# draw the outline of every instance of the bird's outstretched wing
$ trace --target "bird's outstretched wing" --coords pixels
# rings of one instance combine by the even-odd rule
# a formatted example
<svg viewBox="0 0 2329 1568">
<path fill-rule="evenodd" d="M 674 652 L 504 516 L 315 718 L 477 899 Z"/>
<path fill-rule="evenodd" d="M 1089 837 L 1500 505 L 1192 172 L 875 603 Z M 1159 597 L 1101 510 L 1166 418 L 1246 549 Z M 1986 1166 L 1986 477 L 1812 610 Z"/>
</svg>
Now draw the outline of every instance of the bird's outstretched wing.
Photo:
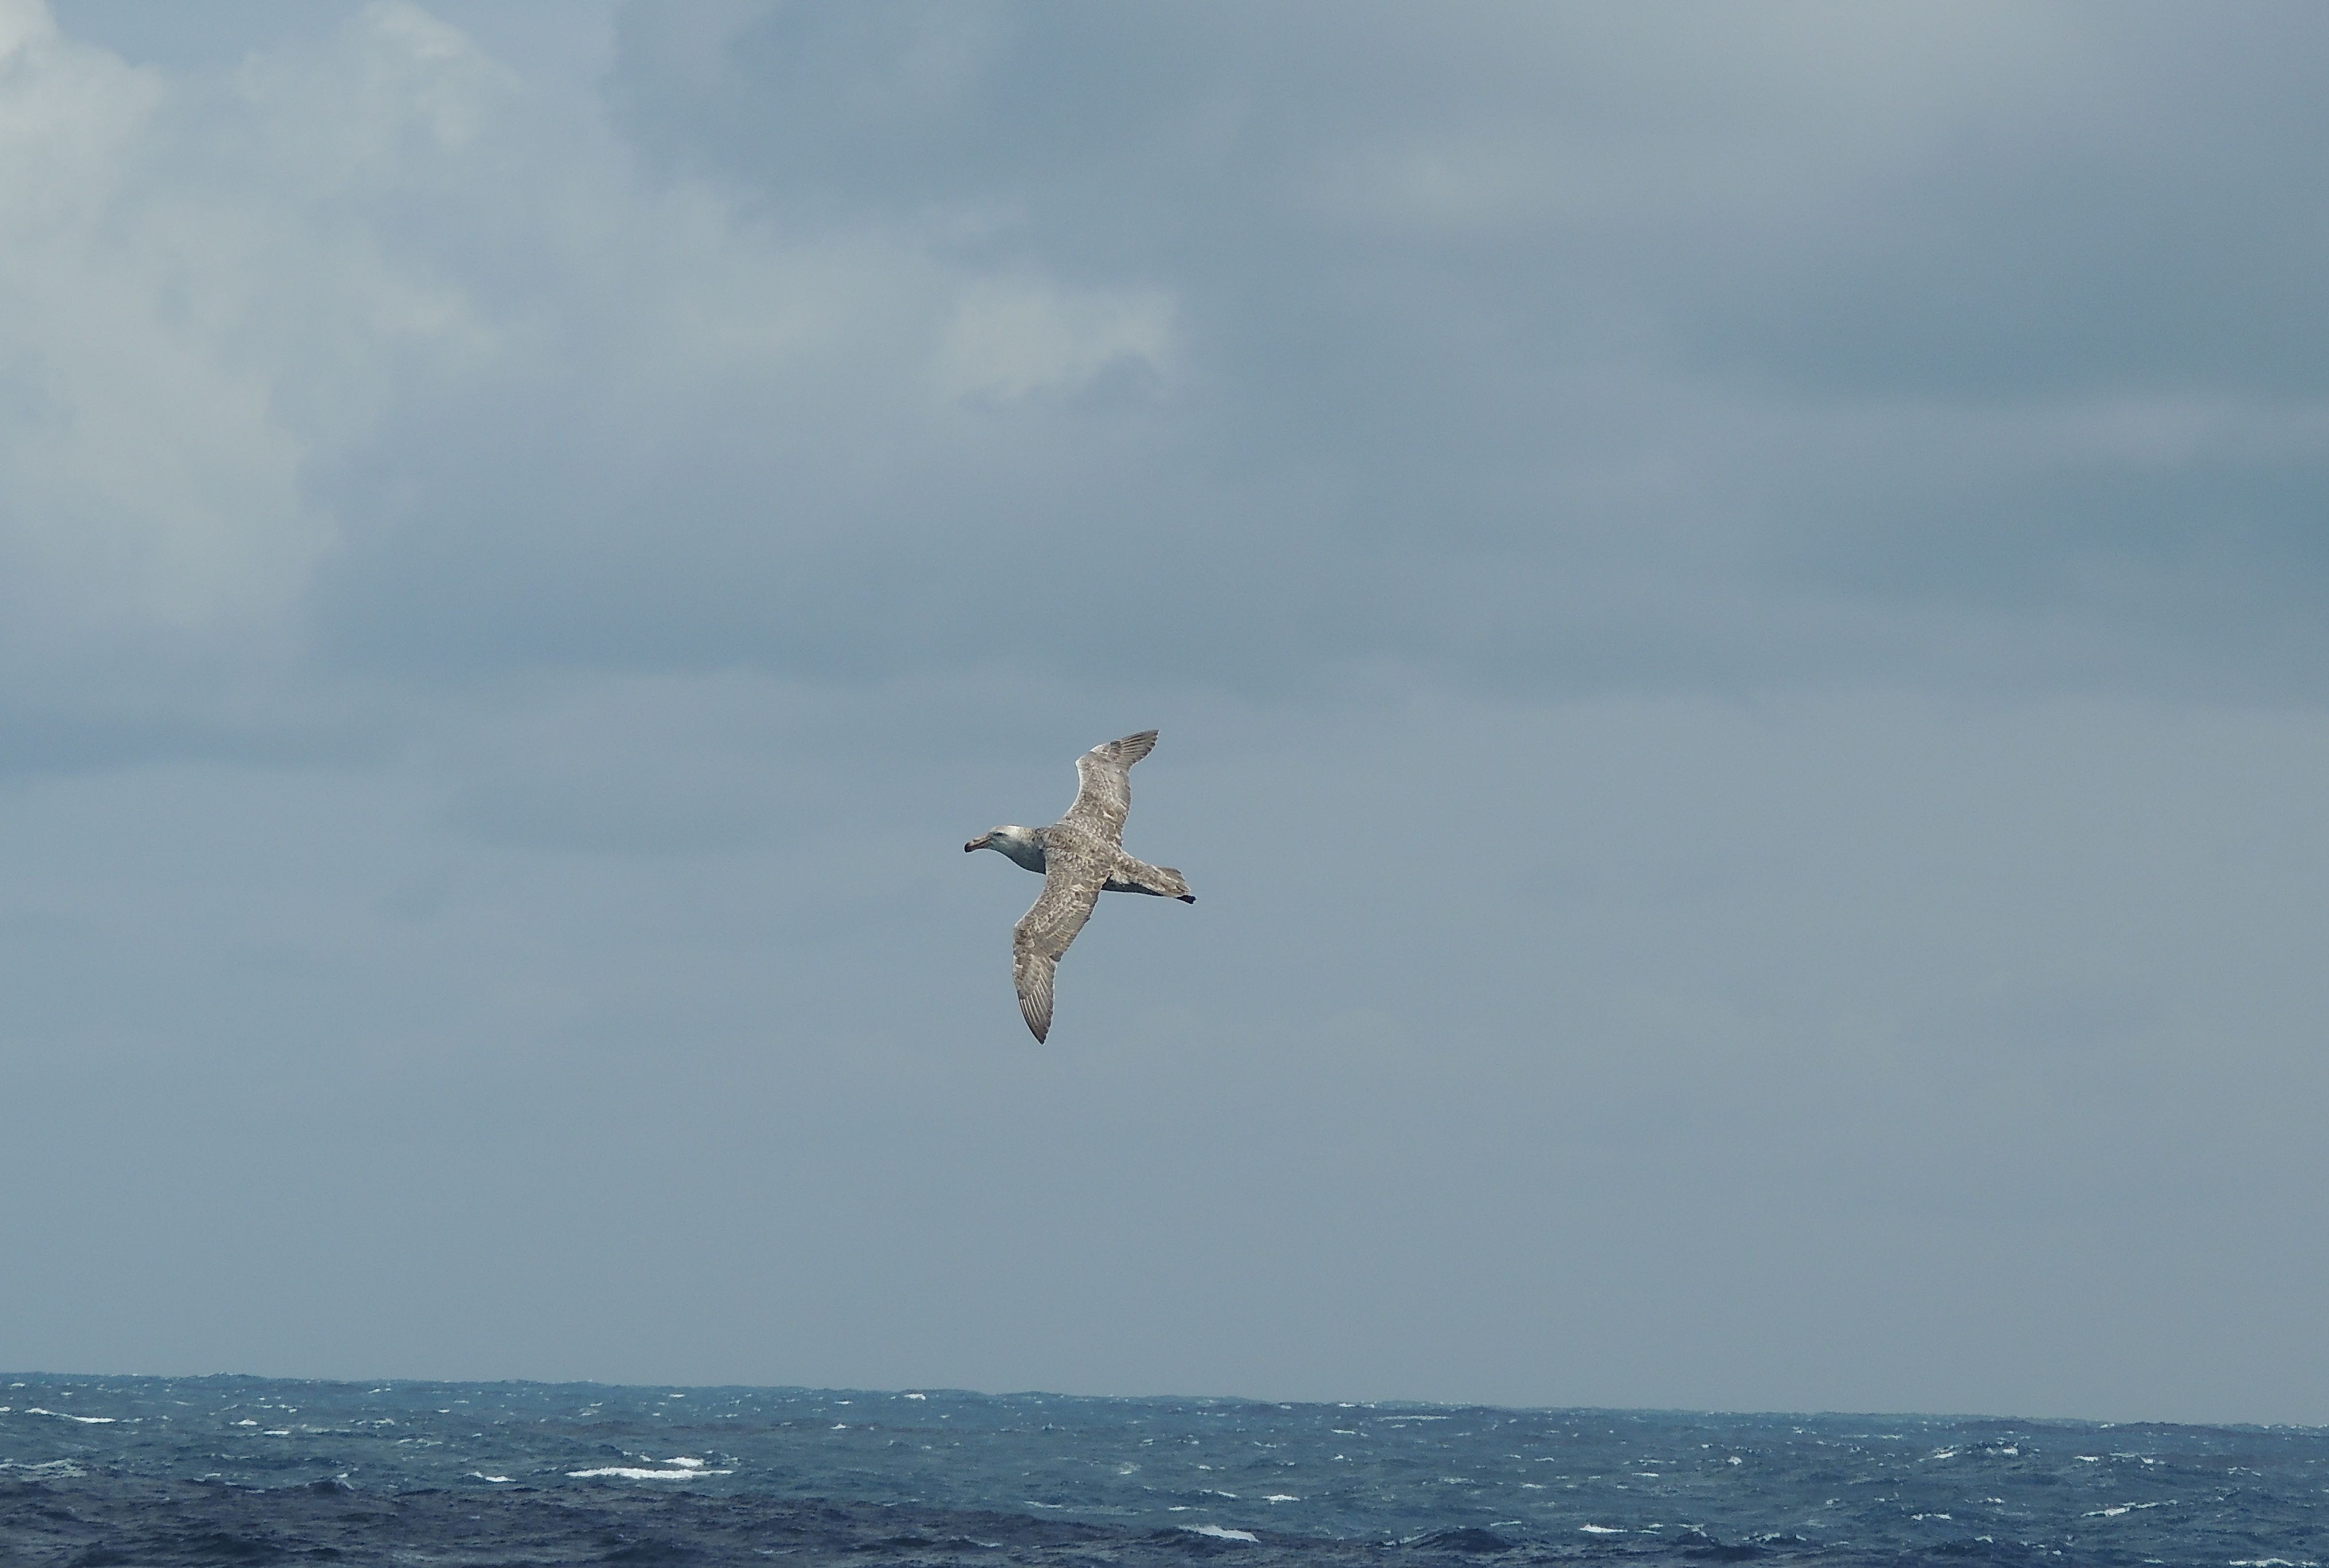
<svg viewBox="0 0 2329 1568">
<path fill-rule="evenodd" d="M 1128 769 L 1154 748 L 1158 732 L 1149 729 L 1095 747 L 1077 758 L 1080 789 L 1063 821 L 1079 824 L 1105 838 L 1110 845 L 1119 844 L 1130 802 Z"/>
<path fill-rule="evenodd" d="M 1053 978 L 1061 957 L 1089 919 L 1106 879 L 1107 863 L 1096 856 L 1065 844 L 1049 850 L 1044 889 L 1014 930 L 1013 949 L 1014 983 L 1027 1024 L 1039 1042 L 1046 1039 L 1052 1015 Z"/>
</svg>

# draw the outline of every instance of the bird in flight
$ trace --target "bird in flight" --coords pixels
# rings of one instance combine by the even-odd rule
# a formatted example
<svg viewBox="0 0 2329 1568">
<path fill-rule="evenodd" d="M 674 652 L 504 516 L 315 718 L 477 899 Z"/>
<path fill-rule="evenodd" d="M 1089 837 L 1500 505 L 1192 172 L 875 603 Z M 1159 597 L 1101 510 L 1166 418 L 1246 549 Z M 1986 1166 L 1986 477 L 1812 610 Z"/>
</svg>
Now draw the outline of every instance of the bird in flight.
<svg viewBox="0 0 2329 1568">
<path fill-rule="evenodd" d="M 1013 932 L 1014 980 L 1025 1020 L 1039 1043 L 1047 1038 L 1052 1013 L 1053 979 L 1060 959 L 1089 917 L 1101 891 L 1136 893 L 1196 902 L 1178 869 L 1147 864 L 1123 852 L 1120 841 L 1130 802 L 1128 770 L 1154 748 L 1158 732 L 1147 730 L 1096 746 L 1078 758 L 1079 791 L 1065 816 L 1047 828 L 1000 826 L 965 844 L 966 852 L 989 848 L 1046 878 L 1043 890 Z"/>
</svg>

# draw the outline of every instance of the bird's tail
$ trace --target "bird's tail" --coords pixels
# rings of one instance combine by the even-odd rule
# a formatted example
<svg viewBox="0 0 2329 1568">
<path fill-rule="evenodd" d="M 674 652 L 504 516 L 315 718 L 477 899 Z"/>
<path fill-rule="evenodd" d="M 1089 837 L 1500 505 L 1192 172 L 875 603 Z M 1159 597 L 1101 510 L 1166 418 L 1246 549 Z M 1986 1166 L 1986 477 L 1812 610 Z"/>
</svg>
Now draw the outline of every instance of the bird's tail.
<svg viewBox="0 0 2329 1568">
<path fill-rule="evenodd" d="M 1171 897 L 1193 904 L 1196 898 L 1178 869 L 1153 866 L 1127 855 L 1122 857 L 1111 874 L 1108 887 L 1155 896 Z"/>
</svg>

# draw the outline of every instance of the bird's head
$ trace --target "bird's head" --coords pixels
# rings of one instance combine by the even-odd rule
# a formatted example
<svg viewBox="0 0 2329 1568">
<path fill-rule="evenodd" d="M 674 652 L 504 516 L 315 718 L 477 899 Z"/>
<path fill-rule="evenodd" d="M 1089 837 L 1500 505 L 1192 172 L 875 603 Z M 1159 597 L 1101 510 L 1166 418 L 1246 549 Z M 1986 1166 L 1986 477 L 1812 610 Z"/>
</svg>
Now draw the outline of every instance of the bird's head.
<svg viewBox="0 0 2329 1568">
<path fill-rule="evenodd" d="M 1039 866 L 1042 859 L 1040 840 L 1032 830 L 1014 825 L 1005 825 L 995 828 L 964 844 L 966 852 L 985 849 L 991 849 L 1024 866 Z"/>
</svg>

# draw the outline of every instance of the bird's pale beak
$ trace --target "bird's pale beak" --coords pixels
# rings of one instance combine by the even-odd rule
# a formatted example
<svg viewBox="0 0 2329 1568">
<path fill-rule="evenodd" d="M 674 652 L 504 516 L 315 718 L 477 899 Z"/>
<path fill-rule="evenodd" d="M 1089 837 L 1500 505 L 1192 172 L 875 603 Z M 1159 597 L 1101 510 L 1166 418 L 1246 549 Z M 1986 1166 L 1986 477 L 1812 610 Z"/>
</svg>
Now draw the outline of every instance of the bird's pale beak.
<svg viewBox="0 0 2329 1568">
<path fill-rule="evenodd" d="M 966 852 L 973 851 L 988 846 L 992 834 L 981 836 L 966 843 L 964 847 Z"/>
</svg>

